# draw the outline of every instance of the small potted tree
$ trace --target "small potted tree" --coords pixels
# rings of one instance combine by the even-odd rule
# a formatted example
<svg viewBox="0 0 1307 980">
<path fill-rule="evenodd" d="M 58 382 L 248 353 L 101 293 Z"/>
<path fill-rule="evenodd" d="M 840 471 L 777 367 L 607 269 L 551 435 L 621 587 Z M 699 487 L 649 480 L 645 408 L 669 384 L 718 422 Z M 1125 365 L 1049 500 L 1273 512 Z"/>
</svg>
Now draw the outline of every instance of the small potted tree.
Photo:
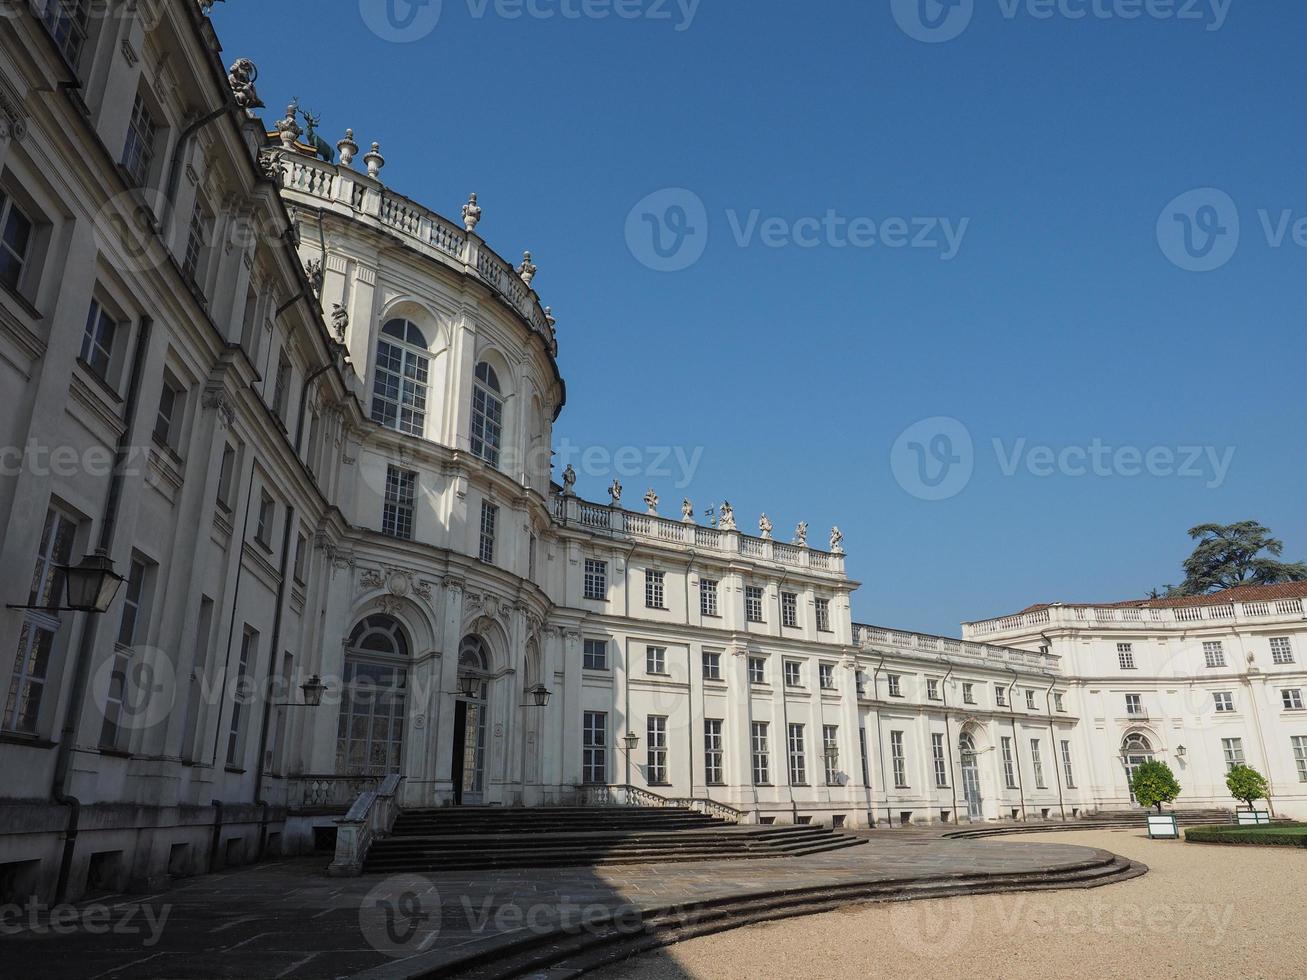
<svg viewBox="0 0 1307 980">
<path fill-rule="evenodd" d="M 1247 810 L 1236 810 L 1237 822 L 1240 826 L 1248 825 L 1269 824 L 1271 819 L 1268 811 L 1258 811 L 1255 806 L 1255 801 L 1261 799 L 1269 799 L 1269 784 L 1262 774 L 1249 766 L 1240 764 L 1231 768 L 1227 776 L 1227 786 L 1232 796 L 1237 800 L 1247 804 Z"/>
<path fill-rule="evenodd" d="M 1131 790 L 1136 800 L 1144 807 L 1156 807 L 1157 812 L 1148 814 L 1147 823 L 1150 838 L 1179 839 L 1178 821 L 1174 813 L 1163 813 L 1162 805 L 1172 803 L 1181 794 L 1181 787 L 1169 766 L 1162 761 L 1148 761 L 1136 768 L 1131 783 Z"/>
</svg>

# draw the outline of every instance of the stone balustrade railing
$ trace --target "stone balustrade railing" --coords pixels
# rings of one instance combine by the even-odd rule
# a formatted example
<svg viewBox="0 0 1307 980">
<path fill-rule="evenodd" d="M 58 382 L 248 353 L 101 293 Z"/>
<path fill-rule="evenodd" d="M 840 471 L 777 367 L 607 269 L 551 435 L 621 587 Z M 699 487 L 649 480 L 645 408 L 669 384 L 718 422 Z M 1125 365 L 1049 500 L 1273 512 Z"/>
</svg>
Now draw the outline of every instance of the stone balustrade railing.
<svg viewBox="0 0 1307 980">
<path fill-rule="evenodd" d="M 690 522 L 628 511 L 618 507 L 590 502 L 569 494 L 558 494 L 553 497 L 552 506 L 554 517 L 562 524 L 580 527 L 605 536 L 635 538 L 682 548 L 712 551 L 840 576 L 845 573 L 845 555 L 781 542 Z"/>
<path fill-rule="evenodd" d="M 283 188 L 291 196 L 298 194 L 313 200 L 318 207 L 333 207 L 364 223 L 370 220 L 424 254 L 481 280 L 545 339 L 551 351 L 557 352 L 555 332 L 534 290 L 525 283 L 513 266 L 488 247 L 477 234 L 466 232 L 462 226 L 393 191 L 366 173 L 294 152 L 272 150 L 284 167 Z"/>
<path fill-rule="evenodd" d="M 371 776 L 323 774 L 295 776 L 286 779 L 286 806 L 295 809 L 305 809 L 347 807 L 363 792 L 376 788 L 382 777 Z"/>
<path fill-rule="evenodd" d="M 1060 670 L 1058 658 L 1052 655 L 983 643 L 858 624 L 853 625 L 854 644 L 865 651 L 906 652 L 929 655 L 948 660 L 968 660 L 989 666 L 1010 667 L 1055 674 Z"/>
<path fill-rule="evenodd" d="M 1304 615 L 1303 601 L 1297 598 L 1275 600 L 1164 607 L 1057 605 L 1000 618 L 963 624 L 964 635 L 976 638 L 998 634 L 1059 626 L 1098 627 L 1125 629 L 1188 629 L 1196 624 L 1249 623 L 1278 619 L 1302 619 Z"/>
<path fill-rule="evenodd" d="M 328 874 L 334 876 L 360 876 L 368 852 L 373 841 L 391 831 L 399 812 L 399 798 L 405 777 L 398 774 L 392 774 L 385 777 L 377 789 L 364 792 L 354 802 L 345 816 L 336 820 L 337 834 L 335 857 L 328 869 Z"/>
</svg>

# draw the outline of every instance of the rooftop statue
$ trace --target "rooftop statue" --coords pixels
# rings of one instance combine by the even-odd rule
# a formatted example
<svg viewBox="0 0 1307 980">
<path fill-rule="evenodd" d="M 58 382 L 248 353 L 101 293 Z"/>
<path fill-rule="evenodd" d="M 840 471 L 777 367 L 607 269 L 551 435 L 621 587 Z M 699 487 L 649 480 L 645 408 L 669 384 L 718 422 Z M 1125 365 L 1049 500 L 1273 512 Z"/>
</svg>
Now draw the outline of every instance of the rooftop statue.
<svg viewBox="0 0 1307 980">
<path fill-rule="evenodd" d="M 468 202 L 463 205 L 462 214 L 465 230 L 469 233 L 473 233 L 481 219 L 482 213 L 482 209 L 478 204 L 478 195 L 474 192 L 470 194 Z"/>
<path fill-rule="evenodd" d="M 259 72 L 253 61 L 247 58 L 241 58 L 232 64 L 228 73 L 228 80 L 237 106 L 249 113 L 258 108 L 264 107 L 265 103 L 258 97 L 255 85 Z"/>
</svg>

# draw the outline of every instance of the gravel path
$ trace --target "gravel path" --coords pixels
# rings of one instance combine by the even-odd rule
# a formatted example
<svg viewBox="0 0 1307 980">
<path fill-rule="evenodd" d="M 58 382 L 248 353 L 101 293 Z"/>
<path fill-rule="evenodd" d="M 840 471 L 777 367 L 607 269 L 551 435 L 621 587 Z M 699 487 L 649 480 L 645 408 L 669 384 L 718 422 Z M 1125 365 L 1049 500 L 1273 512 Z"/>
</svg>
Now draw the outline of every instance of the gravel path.
<svg viewBox="0 0 1307 980">
<path fill-rule="evenodd" d="M 930 980 L 951 977 L 1046 980 L 1074 976 L 1152 980 L 1212 978 L 1307 978 L 1307 849 L 1237 847 L 1150 841 L 1143 833 L 1121 830 L 1036 834 L 992 839 L 994 847 L 1021 847 L 1024 842 L 1057 842 L 1099 847 L 1148 864 L 1151 873 L 1134 880 L 1097 889 L 969 897 L 865 907 L 752 927 L 687 942 L 593 974 L 602 980 L 669 980 L 673 978 L 865 978 L 869 976 Z"/>
</svg>

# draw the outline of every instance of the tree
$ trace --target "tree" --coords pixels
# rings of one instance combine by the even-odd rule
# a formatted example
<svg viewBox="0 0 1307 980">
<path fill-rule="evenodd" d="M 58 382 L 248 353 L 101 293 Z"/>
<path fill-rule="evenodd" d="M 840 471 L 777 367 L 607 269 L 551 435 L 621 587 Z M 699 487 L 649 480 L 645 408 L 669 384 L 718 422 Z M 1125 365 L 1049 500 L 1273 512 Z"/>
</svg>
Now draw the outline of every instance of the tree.
<svg viewBox="0 0 1307 980">
<path fill-rule="evenodd" d="M 1181 787 L 1169 766 L 1163 761 L 1148 761 L 1137 767 L 1131 781 L 1131 790 L 1136 800 L 1144 807 L 1156 807 L 1160 814 L 1164 803 L 1172 803 L 1181 794 Z"/>
<path fill-rule="evenodd" d="M 1167 588 L 1168 595 L 1173 597 L 1196 596 L 1245 585 L 1263 585 L 1287 582 L 1307 581 L 1307 562 L 1288 563 L 1276 560 L 1283 552 L 1283 542 L 1272 537 L 1269 529 L 1255 521 L 1244 521 L 1230 525 L 1206 524 L 1189 529 L 1189 536 L 1198 542 L 1192 554 L 1182 563 L 1186 578 L 1180 586 Z"/>
<path fill-rule="evenodd" d="M 1232 797 L 1247 804 L 1249 810 L 1253 810 L 1255 801 L 1259 799 L 1269 799 L 1269 785 L 1266 779 L 1260 772 L 1246 765 L 1236 765 L 1229 770 L 1226 782 Z"/>
</svg>

